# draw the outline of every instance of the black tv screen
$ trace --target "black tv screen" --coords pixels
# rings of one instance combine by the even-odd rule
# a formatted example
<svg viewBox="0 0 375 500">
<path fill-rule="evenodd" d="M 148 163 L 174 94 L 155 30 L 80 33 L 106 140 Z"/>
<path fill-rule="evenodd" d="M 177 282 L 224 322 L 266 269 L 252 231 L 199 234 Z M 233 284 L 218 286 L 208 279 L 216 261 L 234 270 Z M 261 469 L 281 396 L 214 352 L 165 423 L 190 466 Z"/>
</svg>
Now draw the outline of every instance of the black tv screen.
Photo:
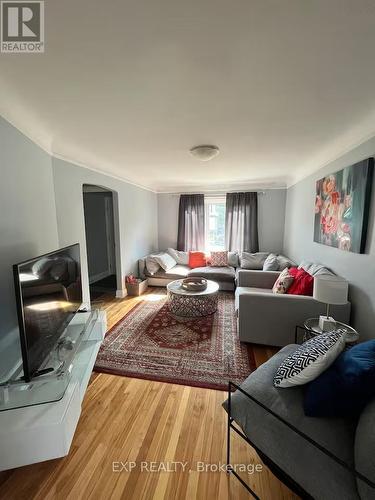
<svg viewBox="0 0 375 500">
<path fill-rule="evenodd" d="M 23 365 L 24 376 L 25 380 L 29 381 L 38 374 L 41 367 L 52 351 L 66 327 L 82 304 L 82 293 L 80 263 L 80 249 L 78 243 L 68 247 L 40 256 L 13 266 Z"/>
</svg>

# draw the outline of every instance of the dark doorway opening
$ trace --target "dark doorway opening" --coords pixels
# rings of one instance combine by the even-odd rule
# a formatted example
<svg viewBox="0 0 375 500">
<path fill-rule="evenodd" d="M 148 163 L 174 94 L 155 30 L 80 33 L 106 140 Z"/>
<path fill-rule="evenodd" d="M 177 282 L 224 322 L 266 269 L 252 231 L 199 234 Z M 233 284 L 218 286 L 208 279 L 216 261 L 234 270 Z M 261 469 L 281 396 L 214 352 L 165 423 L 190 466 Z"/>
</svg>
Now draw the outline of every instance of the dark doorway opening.
<svg viewBox="0 0 375 500">
<path fill-rule="evenodd" d="M 90 296 L 91 301 L 98 301 L 103 294 L 110 294 L 115 296 L 117 287 L 116 266 L 116 257 L 114 219 L 114 215 L 113 192 L 102 187 L 91 185 L 83 185 L 83 196 L 86 238 Z"/>
</svg>

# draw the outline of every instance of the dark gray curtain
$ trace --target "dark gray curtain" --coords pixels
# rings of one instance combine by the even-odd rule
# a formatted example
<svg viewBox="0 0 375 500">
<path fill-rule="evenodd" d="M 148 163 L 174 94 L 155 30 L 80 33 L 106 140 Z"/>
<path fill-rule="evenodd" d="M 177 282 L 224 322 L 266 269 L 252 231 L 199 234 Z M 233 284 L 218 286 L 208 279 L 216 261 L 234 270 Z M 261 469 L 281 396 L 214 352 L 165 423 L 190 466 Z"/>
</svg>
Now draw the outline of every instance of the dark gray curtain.
<svg viewBox="0 0 375 500">
<path fill-rule="evenodd" d="M 203 251 L 205 244 L 205 229 L 204 198 L 203 194 L 180 195 L 178 228 L 177 249 L 182 251 L 199 250 Z"/>
<path fill-rule="evenodd" d="M 258 211 L 257 202 L 258 200 L 256 192 L 240 192 L 238 193 L 227 193 L 226 198 L 226 246 L 229 251 L 238 251 L 259 252 L 258 233 Z"/>
</svg>

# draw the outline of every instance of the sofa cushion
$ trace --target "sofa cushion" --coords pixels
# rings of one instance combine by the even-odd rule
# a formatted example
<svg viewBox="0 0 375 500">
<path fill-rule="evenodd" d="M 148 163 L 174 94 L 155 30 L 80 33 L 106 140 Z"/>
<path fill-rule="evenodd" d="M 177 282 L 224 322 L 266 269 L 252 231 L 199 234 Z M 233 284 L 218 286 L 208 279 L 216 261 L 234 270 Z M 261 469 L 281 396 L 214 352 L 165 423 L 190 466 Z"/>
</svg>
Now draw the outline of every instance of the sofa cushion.
<svg viewBox="0 0 375 500">
<path fill-rule="evenodd" d="M 250 399 L 237 391 L 231 397 L 232 416 L 252 442 L 265 454 L 313 497 L 322 500 L 330 500 L 334 498 L 359 499 L 354 475 L 334 461 Z M 356 421 L 351 419 L 327 418 L 316 419 L 305 416 L 303 410 L 303 386 L 280 390 L 273 387 L 273 377 L 277 368 L 287 356 L 296 350 L 299 345 L 290 345 L 285 347 L 250 375 L 240 387 L 259 400 L 261 403 L 334 454 L 353 467 L 354 455 L 353 451 Z M 227 408 L 227 400 L 223 406 Z"/>
<path fill-rule="evenodd" d="M 212 251 L 210 257 L 209 266 L 216 267 L 227 267 L 228 265 L 228 252 L 226 251 Z"/>
<path fill-rule="evenodd" d="M 197 268 L 199 267 L 206 266 L 207 262 L 206 256 L 204 252 L 196 251 L 189 251 L 189 262 L 188 264 L 191 269 Z"/>
<path fill-rule="evenodd" d="M 151 254 L 146 257 L 145 265 L 146 271 L 147 269 L 147 274 L 152 276 L 153 275 L 160 269 L 160 265 L 156 259 L 155 258 L 157 254 Z"/>
<path fill-rule="evenodd" d="M 272 292 L 278 294 L 283 294 L 287 293 L 288 290 L 292 284 L 294 280 L 294 277 L 289 273 L 289 269 L 285 268 L 280 274 L 276 280 L 272 288 Z"/>
<path fill-rule="evenodd" d="M 277 259 L 277 255 L 272 253 L 265 259 L 263 266 L 263 271 L 275 271 L 279 270 L 279 263 Z"/>
<path fill-rule="evenodd" d="M 148 273 L 146 269 L 145 275 L 148 276 L 156 278 L 163 278 L 171 280 L 175 280 L 184 278 L 188 276 L 188 273 L 190 270 L 189 266 L 177 265 L 172 268 L 172 269 L 168 271 L 164 271 L 164 270 L 160 268 L 153 274 Z"/>
<path fill-rule="evenodd" d="M 245 252 L 241 252 L 239 257 L 240 261 L 240 267 L 243 269 L 262 270 L 265 261 L 269 254 L 270 253 L 262 252 L 253 253 Z"/>
<path fill-rule="evenodd" d="M 358 416 L 366 405 L 375 395 L 375 340 L 371 340 L 356 345 L 342 353 L 329 368 L 316 379 L 310 383 L 306 390 L 304 402 L 304 407 L 306 415 L 314 417 L 329 416 Z"/>
<path fill-rule="evenodd" d="M 170 256 L 175 260 L 177 264 L 184 265 L 188 266 L 189 260 L 189 253 L 184 251 L 179 251 L 172 248 L 168 248 L 167 251 Z"/>
<path fill-rule="evenodd" d="M 355 466 L 357 471 L 375 484 L 375 455 L 374 451 L 375 447 L 375 428 L 374 424 L 375 418 L 375 398 L 366 406 L 359 419 L 355 439 Z M 373 500 L 375 497 L 375 489 L 366 483 L 361 479 L 357 477 L 357 484 L 359 493 L 362 500 Z"/>
<path fill-rule="evenodd" d="M 302 261 L 302 263 L 297 268 L 302 269 L 314 277 L 320 275 L 326 274 L 330 275 L 334 275 L 334 273 L 324 266 L 320 264 L 316 264 L 306 261 Z"/>
<path fill-rule="evenodd" d="M 176 260 L 167 253 L 165 252 L 163 253 L 157 254 L 152 256 L 152 257 L 156 263 L 157 262 L 161 268 L 165 271 L 169 271 L 171 269 L 177 264 Z"/>
<path fill-rule="evenodd" d="M 277 257 L 277 259 L 279 266 L 278 270 L 281 271 L 285 269 L 285 268 L 289 268 L 297 265 L 296 264 L 296 263 L 287 257 L 281 254 L 280 253 Z"/>
<path fill-rule="evenodd" d="M 293 267 L 288 269 L 289 274 L 294 278 L 293 282 L 287 291 L 287 294 L 297 295 L 313 296 L 313 292 L 314 280 L 313 276 L 311 275 L 303 269 Z"/>
<path fill-rule="evenodd" d="M 228 254 L 228 265 L 233 267 L 235 268 L 239 267 L 239 256 L 237 252 L 233 251 L 229 251 Z"/>
<path fill-rule="evenodd" d="M 298 385 L 303 385 L 315 379 L 325 370 L 331 365 L 343 350 L 345 346 L 345 337 L 343 333 L 339 332 L 323 333 L 314 337 L 300 345 L 296 351 L 286 358 L 276 371 L 274 378 L 274 383 L 275 387 L 286 388 Z"/>
<path fill-rule="evenodd" d="M 234 282 L 235 276 L 235 271 L 233 267 L 221 267 L 207 266 L 205 267 L 199 267 L 189 271 L 188 276 L 198 276 L 203 277 L 210 280 L 222 282 Z"/>
</svg>

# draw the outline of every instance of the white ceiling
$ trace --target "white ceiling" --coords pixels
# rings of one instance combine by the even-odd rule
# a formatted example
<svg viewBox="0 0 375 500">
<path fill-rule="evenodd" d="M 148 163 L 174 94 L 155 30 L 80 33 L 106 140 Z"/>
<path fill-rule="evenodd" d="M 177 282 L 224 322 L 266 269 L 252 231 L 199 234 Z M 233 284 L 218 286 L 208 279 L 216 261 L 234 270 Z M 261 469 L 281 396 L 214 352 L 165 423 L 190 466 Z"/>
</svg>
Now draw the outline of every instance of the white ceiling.
<svg viewBox="0 0 375 500">
<path fill-rule="evenodd" d="M 46 51 L 44 55 L 0 54 L 0 113 L 32 139 L 53 154 L 158 191 L 169 191 L 247 187 L 273 187 L 289 185 L 375 134 L 375 0 L 174 0 L 46 0 L 45 7 Z M 218 145 L 222 153 L 210 162 L 200 163 L 187 152 L 193 146 L 201 143 Z"/>
</svg>

